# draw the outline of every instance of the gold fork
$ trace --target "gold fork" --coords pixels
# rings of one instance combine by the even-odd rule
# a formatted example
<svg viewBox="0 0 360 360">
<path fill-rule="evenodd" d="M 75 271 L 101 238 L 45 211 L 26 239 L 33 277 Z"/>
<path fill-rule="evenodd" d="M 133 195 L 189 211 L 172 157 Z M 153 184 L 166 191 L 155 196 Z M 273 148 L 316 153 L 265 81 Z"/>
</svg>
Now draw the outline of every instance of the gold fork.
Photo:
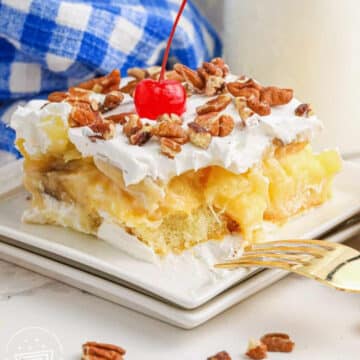
<svg viewBox="0 0 360 360">
<path fill-rule="evenodd" d="M 342 244 L 333 243 L 322 240 L 281 240 L 262 243 L 254 244 L 246 248 L 242 256 L 238 259 L 230 260 L 220 264 L 214 265 L 218 268 L 234 269 L 240 267 L 251 267 L 278 268 L 302 275 L 320 282 L 336 289 L 351 292 L 356 292 L 360 293 L 360 252 Z"/>
</svg>

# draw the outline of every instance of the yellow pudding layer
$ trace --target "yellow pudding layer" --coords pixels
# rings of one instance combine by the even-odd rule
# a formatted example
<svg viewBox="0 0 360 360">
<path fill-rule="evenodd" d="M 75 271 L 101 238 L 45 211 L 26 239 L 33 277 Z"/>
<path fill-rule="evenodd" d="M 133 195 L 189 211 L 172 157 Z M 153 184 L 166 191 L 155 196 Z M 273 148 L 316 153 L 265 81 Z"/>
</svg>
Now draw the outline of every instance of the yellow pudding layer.
<svg viewBox="0 0 360 360">
<path fill-rule="evenodd" d="M 281 223 L 311 207 L 321 204 L 331 197 L 331 185 L 334 175 L 341 169 L 341 159 L 336 151 L 326 151 L 316 155 L 307 143 L 294 143 L 286 146 L 274 145 L 260 164 L 242 174 L 234 174 L 221 167 L 213 166 L 196 171 L 190 171 L 172 178 L 167 184 L 148 178 L 136 185 L 125 186 L 121 171 L 105 162 L 88 158 L 82 158 L 70 143 L 57 142 L 55 147 L 45 155 L 28 155 L 20 140 L 17 144 L 25 158 L 25 186 L 33 194 L 32 206 L 42 218 L 31 221 L 69 226 L 88 233 L 96 234 L 98 228 L 104 218 L 110 219 L 151 247 L 161 256 L 171 252 L 178 253 L 199 243 L 214 239 L 221 239 L 229 233 L 240 233 L 248 242 L 257 241 L 263 237 L 262 226 L 265 220 Z M 49 196 L 59 202 L 75 207 L 80 217 L 75 227 L 72 218 L 50 209 L 46 200 Z"/>
</svg>

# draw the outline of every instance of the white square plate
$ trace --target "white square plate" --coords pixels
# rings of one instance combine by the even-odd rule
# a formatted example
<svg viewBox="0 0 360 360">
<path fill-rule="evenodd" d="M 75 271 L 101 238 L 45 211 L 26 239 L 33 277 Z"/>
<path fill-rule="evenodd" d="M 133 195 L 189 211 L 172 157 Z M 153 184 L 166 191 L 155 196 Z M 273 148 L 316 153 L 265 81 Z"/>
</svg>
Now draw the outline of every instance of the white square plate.
<svg viewBox="0 0 360 360">
<path fill-rule="evenodd" d="M 206 265 L 196 261 L 171 265 L 162 263 L 152 264 L 137 260 L 119 251 L 110 245 L 91 236 L 84 235 L 67 229 L 51 226 L 23 224 L 20 219 L 23 212 L 27 206 L 26 193 L 21 186 L 21 172 L 19 164 L 0 169 L 0 236 L 4 238 L 8 244 L 42 255 L 94 275 L 98 276 L 141 292 L 149 293 L 153 296 L 186 309 L 194 309 L 204 304 L 226 290 L 254 275 L 254 272 L 243 269 L 227 272 L 226 276 L 218 276 L 208 269 L 205 277 L 203 270 Z M 360 166 L 349 163 L 345 163 L 342 173 L 336 178 L 333 199 L 327 203 L 288 223 L 277 232 L 275 238 L 281 239 L 302 238 L 315 238 L 332 228 L 360 210 Z"/>
<path fill-rule="evenodd" d="M 186 310 L 158 300 L 110 281 L 61 263 L 10 245 L 0 242 L 0 258 L 31 270 L 81 289 L 105 299 L 175 326 L 185 329 L 192 329 L 202 324 L 255 293 L 269 286 L 289 274 L 281 270 L 263 270 L 237 285 L 217 296 L 205 304 L 193 310 Z M 341 242 L 360 232 L 360 224 L 358 223 L 349 227 L 345 226 L 326 238 L 328 241 Z"/>
</svg>

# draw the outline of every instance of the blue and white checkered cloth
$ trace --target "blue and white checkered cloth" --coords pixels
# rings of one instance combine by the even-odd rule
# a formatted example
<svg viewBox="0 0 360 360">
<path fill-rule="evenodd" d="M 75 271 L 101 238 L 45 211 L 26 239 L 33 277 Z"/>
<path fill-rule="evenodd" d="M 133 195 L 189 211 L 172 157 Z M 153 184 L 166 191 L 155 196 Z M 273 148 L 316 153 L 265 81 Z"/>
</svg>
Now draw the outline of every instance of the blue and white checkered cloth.
<svg viewBox="0 0 360 360">
<path fill-rule="evenodd" d="M 0 150 L 19 155 L 13 146 L 14 132 L 5 125 L 9 117 L 8 107 L 3 107 L 16 99 L 28 99 L 35 96 L 44 96 L 51 91 L 65 89 L 77 82 L 119 68 L 125 74 L 127 69 L 134 66 L 146 67 L 161 63 L 167 39 L 180 4 L 180 0 L 53 0 L 0 0 Z M 197 67 L 205 60 L 221 55 L 221 42 L 216 32 L 190 0 L 179 25 L 172 46 L 170 55 L 173 61 L 179 61 L 191 67 Z"/>
</svg>

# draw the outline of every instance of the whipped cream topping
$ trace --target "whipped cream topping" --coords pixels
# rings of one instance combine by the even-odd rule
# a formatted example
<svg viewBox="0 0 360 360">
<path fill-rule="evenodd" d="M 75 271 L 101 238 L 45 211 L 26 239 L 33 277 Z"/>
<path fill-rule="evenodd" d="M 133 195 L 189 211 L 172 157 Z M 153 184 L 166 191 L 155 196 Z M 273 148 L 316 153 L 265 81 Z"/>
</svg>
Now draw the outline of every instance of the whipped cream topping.
<svg viewBox="0 0 360 360">
<path fill-rule="evenodd" d="M 48 134 L 45 130 L 46 126 L 49 122 L 53 121 L 54 117 L 62 121 L 64 128 L 68 128 L 68 117 L 71 111 L 71 105 L 65 102 L 59 103 L 52 103 L 45 106 L 48 102 L 45 100 L 32 100 L 24 106 L 19 106 L 12 116 L 11 119 L 11 126 L 16 132 L 16 138 L 25 140 L 23 145 L 25 149 L 30 155 L 35 156 L 41 154 L 45 154 L 51 144 L 51 140 Z"/>
<path fill-rule="evenodd" d="M 209 148 L 205 150 L 188 143 L 182 146 L 182 150 L 174 159 L 170 159 L 160 153 L 160 147 L 159 142 L 153 139 L 141 147 L 130 145 L 127 137 L 123 134 L 121 125 L 116 125 L 116 136 L 109 140 L 90 140 L 88 127 L 68 128 L 68 135 L 70 140 L 84 157 L 90 156 L 107 161 L 123 171 L 124 180 L 126 185 L 135 184 L 148 177 L 166 182 L 174 176 L 179 175 L 189 170 L 196 170 L 213 165 L 217 165 L 238 174 L 243 173 L 261 160 L 264 153 L 276 138 L 287 144 L 297 140 L 310 140 L 323 126 L 316 116 L 306 117 L 299 117 L 295 115 L 295 109 L 301 103 L 294 98 L 288 105 L 273 107 L 270 116 L 260 116 L 255 114 L 249 121 L 250 125 L 245 127 L 241 126 L 242 121 L 233 103 L 220 113 L 232 116 L 235 122 L 235 129 L 228 137 L 213 137 Z M 52 114 L 59 116 L 66 121 L 72 106 L 66 103 L 50 104 L 41 109 L 44 102 L 32 101 L 24 107 L 19 107 L 12 117 L 11 125 L 17 132 L 17 137 L 25 139 L 25 149 L 31 154 L 40 151 L 45 154 L 49 140 L 41 129 L 42 120 Z M 212 98 L 202 95 L 193 95 L 187 99 L 187 111 L 183 114 L 184 126 L 196 118 L 196 108 Z M 135 112 L 134 100 L 127 95 L 121 105 L 105 115 L 111 115 L 124 112 Z M 237 78 L 231 75 L 226 78 L 227 82 L 233 81 Z M 144 123 L 153 123 L 148 119 L 142 119 Z M 122 85 L 129 80 L 123 78 Z"/>
</svg>

